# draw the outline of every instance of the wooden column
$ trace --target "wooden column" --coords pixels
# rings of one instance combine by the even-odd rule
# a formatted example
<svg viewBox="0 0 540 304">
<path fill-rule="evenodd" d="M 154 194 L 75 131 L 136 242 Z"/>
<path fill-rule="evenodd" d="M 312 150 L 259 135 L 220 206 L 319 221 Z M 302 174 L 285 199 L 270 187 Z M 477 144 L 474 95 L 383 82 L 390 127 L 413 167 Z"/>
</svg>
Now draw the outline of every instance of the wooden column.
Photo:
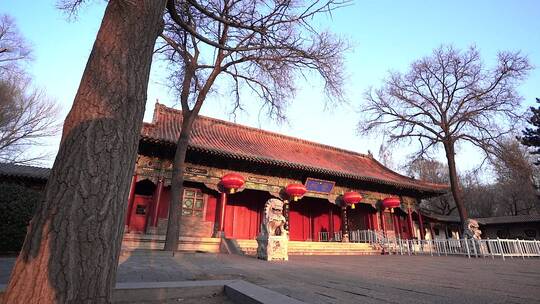
<svg viewBox="0 0 540 304">
<path fill-rule="evenodd" d="M 381 226 L 383 231 L 383 235 L 386 237 L 387 237 L 385 221 L 384 214 L 385 213 L 383 209 L 380 213 Z"/>
<path fill-rule="evenodd" d="M 222 191 L 220 197 L 220 211 L 219 222 L 218 227 L 219 227 L 218 231 L 218 235 L 220 236 L 224 236 L 225 235 L 224 231 L 225 227 L 225 212 L 227 201 L 227 195 L 225 191 Z"/>
<path fill-rule="evenodd" d="M 154 203 L 152 223 L 150 224 L 154 227 L 157 227 L 158 223 L 159 209 L 160 202 L 163 188 L 163 179 L 159 179 L 158 182 L 156 189 L 156 194 L 154 198 Z"/>
<path fill-rule="evenodd" d="M 330 205 L 329 210 L 329 240 L 332 240 L 334 237 L 334 229 L 333 212 L 333 205 Z"/>
<path fill-rule="evenodd" d="M 341 207 L 342 225 L 342 242 L 349 242 L 348 227 L 347 209 L 346 205 L 345 207 Z"/>
<path fill-rule="evenodd" d="M 421 240 L 424 240 L 425 238 L 425 232 L 423 223 L 423 219 L 422 215 L 420 211 L 418 211 L 419 222 L 420 228 L 420 236 Z"/>
<path fill-rule="evenodd" d="M 408 221 L 408 225 L 410 237 L 412 240 L 415 236 L 414 228 L 413 224 L 412 215 L 412 211 L 410 207 L 410 205 L 407 209 L 408 216 L 407 219 Z"/>
<path fill-rule="evenodd" d="M 431 239 L 433 240 L 435 239 L 435 235 L 433 227 L 433 224 L 431 223 L 428 224 L 430 225 Z"/>
<path fill-rule="evenodd" d="M 368 211 L 367 215 L 368 223 L 368 230 L 374 230 L 373 224 L 373 220 L 371 212 Z"/>
<path fill-rule="evenodd" d="M 401 228 L 399 216 L 397 216 L 394 212 L 393 215 L 393 219 L 395 232 L 395 236 L 401 238 Z"/>
<path fill-rule="evenodd" d="M 138 174 L 134 174 L 132 178 L 132 180 L 128 201 L 128 205 L 126 213 L 125 225 L 129 227 L 130 220 L 135 197 L 135 190 L 138 176 L 136 175 Z"/>
</svg>

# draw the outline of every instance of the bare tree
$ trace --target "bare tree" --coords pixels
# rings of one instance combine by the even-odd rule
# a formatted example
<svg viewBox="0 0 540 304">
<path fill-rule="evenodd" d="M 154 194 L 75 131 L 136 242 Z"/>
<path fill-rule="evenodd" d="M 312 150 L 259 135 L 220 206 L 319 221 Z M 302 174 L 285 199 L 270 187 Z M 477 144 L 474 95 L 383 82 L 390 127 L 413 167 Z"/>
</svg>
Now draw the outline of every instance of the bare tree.
<svg viewBox="0 0 540 304">
<path fill-rule="evenodd" d="M 57 110 L 53 102 L 47 99 L 43 91 L 31 87 L 29 78 L 24 71 L 24 65 L 31 60 L 31 48 L 19 31 L 13 18 L 3 14 L 0 18 L 0 162 L 32 163 L 44 158 L 47 154 L 29 154 L 27 150 L 31 146 L 40 144 L 43 138 L 54 135 L 58 129 L 55 124 Z"/>
<path fill-rule="evenodd" d="M 467 206 L 470 216 L 474 218 L 481 217 L 488 217 L 500 215 L 498 208 L 498 203 L 500 196 L 500 192 L 496 183 L 482 183 L 479 178 L 479 174 L 478 170 L 472 170 L 460 176 L 460 183 L 463 190 L 463 201 Z"/>
<path fill-rule="evenodd" d="M 150 70 L 155 42 L 163 27 L 163 14 L 166 0 L 109 0 L 103 19 L 71 109 L 65 121 L 61 144 L 44 193 L 44 198 L 30 224 L 24 244 L 15 264 L 4 298 L 4 303 L 107 303 L 111 302 L 124 226 L 123 222 L 131 177 L 133 172 L 145 105 Z M 82 1 L 73 0 L 71 4 L 77 7 Z"/>
<path fill-rule="evenodd" d="M 31 49 L 27 41 L 23 38 L 18 29 L 13 18 L 7 15 L 0 15 L 0 78 L 3 78 L 7 75 L 19 72 L 21 64 L 30 60 L 31 58 Z"/>
<path fill-rule="evenodd" d="M 494 168 L 497 178 L 497 187 L 501 193 L 500 197 L 497 201 L 504 211 L 505 215 L 511 215 L 530 214 L 538 211 L 539 204 L 538 189 L 537 191 L 539 173 L 538 168 L 533 165 L 533 161 L 530 154 L 517 140 L 511 139 L 505 139 L 500 146 L 499 152 L 494 160 Z"/>
<path fill-rule="evenodd" d="M 452 194 L 464 226 L 468 215 L 462 199 L 462 192 L 459 186 L 455 157 L 457 142 L 468 142 L 489 155 L 497 140 L 514 129 L 516 121 L 522 118 L 518 112 L 522 98 L 516 91 L 516 87 L 527 75 L 531 67 L 527 58 L 516 52 L 499 52 L 497 65 L 489 70 L 482 64 L 478 50 L 474 46 L 465 51 L 459 51 L 450 46 L 441 46 L 430 56 L 414 62 L 406 74 L 392 72 L 380 89 L 370 90 L 366 93 L 365 116 L 359 125 L 359 130 L 364 133 L 380 130 L 388 135 L 391 142 L 408 141 L 419 145 L 417 157 L 425 155 L 435 148 L 442 146 L 447 160 Z"/>
<path fill-rule="evenodd" d="M 233 111 L 243 108 L 240 98 L 242 88 L 252 91 L 267 110 L 270 117 L 285 119 L 284 108 L 294 95 L 298 78 L 311 71 L 321 76 L 324 81 L 326 94 L 340 101 L 343 96 L 342 52 L 345 48 L 345 43 L 328 32 L 319 32 L 309 24 L 316 15 L 329 12 L 347 3 L 347 1 L 316 1 L 312 2 L 294 1 L 211 1 L 204 4 L 193 0 L 180 1 L 168 0 L 167 5 L 167 18 L 166 27 L 162 37 L 166 43 L 161 50 L 175 66 L 172 79 L 179 96 L 183 117 L 181 132 L 177 142 L 173 168 L 172 191 L 165 250 L 176 250 L 178 241 L 182 199 L 184 163 L 193 124 L 207 96 L 218 78 L 229 81 L 233 98 Z"/>
<path fill-rule="evenodd" d="M 29 80 L 19 76 L 11 76 L 0 79 L 0 162 L 17 163 L 32 163 L 48 156 L 44 153 L 36 154 L 27 154 L 29 148 L 40 145 L 43 138 L 54 136 L 58 129 L 56 119 L 58 111 L 55 103 L 49 100 L 41 90 L 30 88 Z"/>
<path fill-rule="evenodd" d="M 445 184 L 449 184 L 448 166 L 445 164 L 436 160 L 421 158 L 417 158 L 408 163 L 406 169 L 408 175 L 418 179 L 425 180 L 434 183 Z M 435 197 L 422 200 L 420 207 L 424 212 L 445 215 L 451 215 L 456 209 L 451 193 L 446 193 L 446 194 Z"/>
</svg>

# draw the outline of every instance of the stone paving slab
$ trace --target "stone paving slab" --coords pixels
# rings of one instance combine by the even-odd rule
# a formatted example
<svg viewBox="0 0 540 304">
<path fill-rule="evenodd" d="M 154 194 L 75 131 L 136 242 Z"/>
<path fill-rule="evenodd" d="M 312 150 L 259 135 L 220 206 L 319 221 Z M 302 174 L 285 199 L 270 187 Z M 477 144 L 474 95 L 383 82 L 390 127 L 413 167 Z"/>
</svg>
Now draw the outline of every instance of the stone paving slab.
<svg viewBox="0 0 540 304">
<path fill-rule="evenodd" d="M 400 256 L 291 256 L 289 262 L 266 262 L 249 257 L 223 254 L 178 254 L 173 256 L 137 254 L 121 257 L 117 278 L 118 282 L 174 281 L 193 280 L 230 280 L 241 279 L 307 303 L 540 303 L 540 259 L 509 259 L 505 262 L 501 259 L 469 259 L 462 257 Z M 0 283 L 6 283 L 14 260 L 10 258 L 0 258 Z"/>
</svg>

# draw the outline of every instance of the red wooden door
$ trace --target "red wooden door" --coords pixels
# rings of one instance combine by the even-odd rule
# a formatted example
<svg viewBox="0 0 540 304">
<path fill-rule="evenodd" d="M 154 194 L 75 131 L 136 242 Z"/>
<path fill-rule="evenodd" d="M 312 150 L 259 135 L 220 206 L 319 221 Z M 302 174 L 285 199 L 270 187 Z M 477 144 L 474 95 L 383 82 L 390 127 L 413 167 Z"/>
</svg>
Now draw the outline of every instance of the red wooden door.
<svg viewBox="0 0 540 304">
<path fill-rule="evenodd" d="M 289 236 L 290 240 L 295 241 L 303 241 L 307 240 L 311 237 L 310 234 L 311 229 L 309 212 L 308 205 L 302 201 L 297 202 L 293 202 L 290 204 L 289 219 Z"/>
<path fill-rule="evenodd" d="M 152 196 L 145 196 L 135 195 L 134 205 L 132 209 L 130 222 L 129 229 L 130 232 L 137 232 L 142 233 L 145 231 L 149 213 L 149 211 L 152 201 Z"/>
<path fill-rule="evenodd" d="M 254 239 L 259 232 L 259 228 L 261 219 L 261 213 L 265 202 L 268 198 L 268 194 L 259 191 L 247 190 L 243 190 L 245 191 L 229 196 L 226 207 L 225 218 L 225 235 L 230 238 L 243 239 Z"/>
</svg>

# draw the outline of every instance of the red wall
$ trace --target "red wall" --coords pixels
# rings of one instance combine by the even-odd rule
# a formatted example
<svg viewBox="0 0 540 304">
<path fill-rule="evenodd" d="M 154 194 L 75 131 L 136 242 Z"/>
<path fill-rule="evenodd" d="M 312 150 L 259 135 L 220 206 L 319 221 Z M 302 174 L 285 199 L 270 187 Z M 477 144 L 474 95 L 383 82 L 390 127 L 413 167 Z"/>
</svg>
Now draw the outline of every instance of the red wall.
<svg viewBox="0 0 540 304">
<path fill-rule="evenodd" d="M 168 187 L 164 187 L 161 194 L 158 213 L 158 218 L 162 218 L 164 219 L 168 217 L 168 211 L 170 200 L 171 193 L 170 192 L 171 187 L 170 186 Z"/>
<path fill-rule="evenodd" d="M 323 199 L 305 197 L 298 201 L 290 203 L 289 224 L 290 239 L 298 241 L 318 241 L 319 232 L 337 232 L 341 230 L 341 208 Z M 247 239 L 255 239 L 259 232 L 265 202 L 271 197 L 268 193 L 254 190 L 245 190 L 234 194 L 227 194 L 227 206 L 225 212 L 225 235 L 230 238 Z M 218 221 L 219 211 L 219 195 L 201 185 L 197 187 L 203 191 L 206 202 L 206 211 L 203 221 L 207 223 L 214 223 Z M 355 210 L 348 209 L 350 229 L 368 229 L 368 216 L 373 213 L 365 206 L 357 205 Z M 171 192 L 169 187 L 163 187 L 159 205 L 158 218 L 167 219 Z M 373 215 L 374 225 L 379 220 Z M 149 211 L 153 210 L 154 206 L 150 206 Z M 392 231 L 392 226 L 386 228 Z M 155 203 L 152 198 L 151 204 Z"/>
</svg>

